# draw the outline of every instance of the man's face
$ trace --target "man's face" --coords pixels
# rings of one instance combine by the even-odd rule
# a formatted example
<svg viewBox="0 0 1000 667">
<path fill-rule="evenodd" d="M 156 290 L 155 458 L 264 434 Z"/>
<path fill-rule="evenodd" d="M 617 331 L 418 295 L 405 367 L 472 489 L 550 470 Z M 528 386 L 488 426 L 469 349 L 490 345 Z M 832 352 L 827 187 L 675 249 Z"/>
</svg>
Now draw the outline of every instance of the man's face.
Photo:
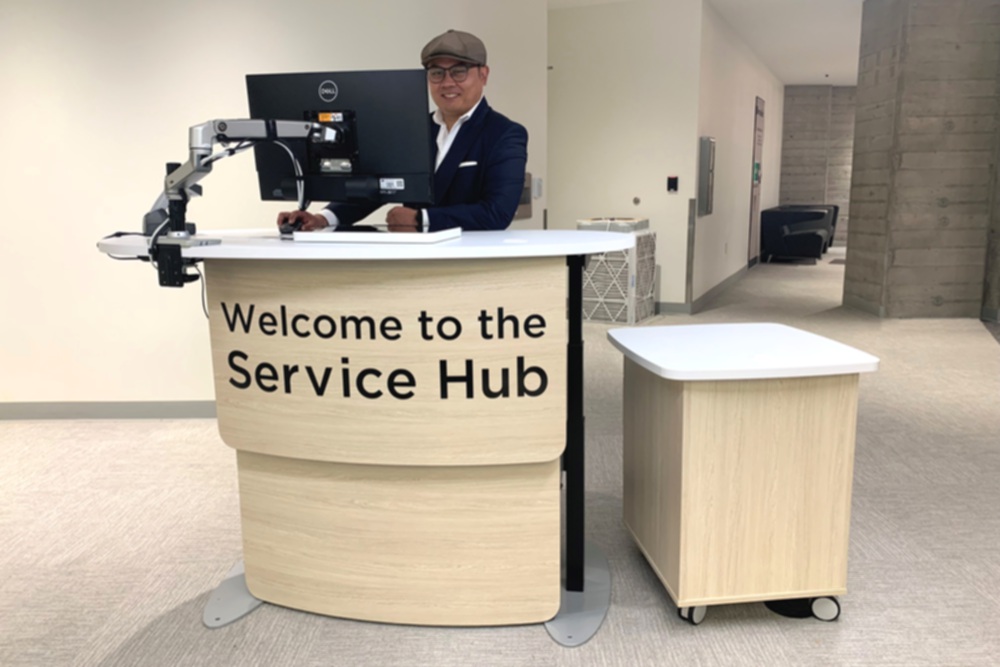
<svg viewBox="0 0 1000 667">
<path fill-rule="evenodd" d="M 469 69 L 464 81 L 456 82 L 449 71 L 441 82 L 429 81 L 429 86 L 433 100 L 444 118 L 450 124 L 472 109 L 481 97 L 489 75 L 489 67 L 468 65 Z M 467 64 L 451 58 L 436 58 L 428 64 L 428 68 L 442 68 L 446 70 L 454 66 Z"/>
</svg>

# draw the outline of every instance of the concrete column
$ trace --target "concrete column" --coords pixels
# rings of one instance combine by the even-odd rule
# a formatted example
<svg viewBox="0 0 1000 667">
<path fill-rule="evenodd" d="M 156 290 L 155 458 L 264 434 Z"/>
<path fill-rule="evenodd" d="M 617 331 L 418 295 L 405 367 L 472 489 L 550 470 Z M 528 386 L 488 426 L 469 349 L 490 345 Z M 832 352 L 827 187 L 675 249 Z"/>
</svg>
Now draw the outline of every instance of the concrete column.
<svg viewBox="0 0 1000 667">
<path fill-rule="evenodd" d="M 832 87 L 831 94 L 830 128 L 828 138 L 826 185 L 826 198 L 825 203 L 839 206 L 835 242 L 838 246 L 845 243 L 849 231 L 851 214 L 850 203 L 851 180 L 855 123 L 856 95 L 856 87 Z"/>
<path fill-rule="evenodd" d="M 994 143 L 994 165 L 996 165 L 993 184 L 992 205 L 989 234 L 987 244 L 986 264 L 982 310 L 980 316 L 982 320 L 990 322 L 1000 322 L 1000 108 L 998 108 L 997 125 L 998 129 Z M 998 89 L 1000 89 L 1000 67 L 998 67 Z"/>
<path fill-rule="evenodd" d="M 783 116 L 782 167 L 779 204 L 834 204 L 839 206 L 836 243 L 843 243 L 846 239 L 850 216 L 850 184 L 854 137 L 855 87 L 809 86 L 786 86 Z"/>
<path fill-rule="evenodd" d="M 831 86 L 786 86 L 783 113 L 782 168 L 779 200 L 780 204 L 826 204 L 827 153 L 831 108 Z"/>
<path fill-rule="evenodd" d="M 886 317 L 980 317 L 987 273 L 988 232 L 994 215 L 994 192 L 997 187 L 995 158 L 998 135 L 1000 52 L 1000 0 L 866 0 L 864 6 L 851 191 L 852 222 L 849 236 L 843 303 Z"/>
</svg>

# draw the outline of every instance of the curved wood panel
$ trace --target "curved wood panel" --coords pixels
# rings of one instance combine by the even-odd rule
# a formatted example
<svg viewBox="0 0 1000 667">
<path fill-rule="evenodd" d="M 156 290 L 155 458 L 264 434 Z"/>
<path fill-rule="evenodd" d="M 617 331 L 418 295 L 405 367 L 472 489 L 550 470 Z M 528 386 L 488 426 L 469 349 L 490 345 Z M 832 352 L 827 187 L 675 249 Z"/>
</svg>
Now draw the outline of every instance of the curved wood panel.
<svg viewBox="0 0 1000 667">
<path fill-rule="evenodd" d="M 564 257 L 483 260 L 364 262 L 206 260 L 207 280 L 219 426 L 224 442 L 236 449 L 292 458 L 362 464 L 441 466 L 494 465 L 554 461 L 565 447 L 566 410 L 567 276 Z M 505 322 L 502 339 L 496 321 L 502 312 Z M 342 318 L 368 318 L 358 330 L 356 320 Z"/>
<path fill-rule="evenodd" d="M 246 580 L 250 592 L 260 599 L 297 609 L 356 619 L 409 624 L 466 626 L 535 623 L 551 619 L 560 607 L 560 462 L 514 466 L 426 467 L 359 466 L 272 457 L 240 451 L 238 456 Z"/>
</svg>

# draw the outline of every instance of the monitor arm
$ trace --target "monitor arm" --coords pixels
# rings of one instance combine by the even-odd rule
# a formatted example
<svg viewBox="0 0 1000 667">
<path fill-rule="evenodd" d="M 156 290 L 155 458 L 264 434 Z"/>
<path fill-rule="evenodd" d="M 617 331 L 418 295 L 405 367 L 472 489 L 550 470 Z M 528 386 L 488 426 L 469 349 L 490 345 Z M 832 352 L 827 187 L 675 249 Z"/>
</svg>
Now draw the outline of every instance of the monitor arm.
<svg viewBox="0 0 1000 667">
<path fill-rule="evenodd" d="M 165 180 L 165 195 L 169 201 L 187 200 L 187 190 L 211 171 L 213 161 L 225 155 L 213 156 L 212 149 L 215 144 L 228 144 L 234 142 L 255 142 L 265 140 L 298 139 L 308 138 L 315 142 L 336 143 L 338 139 L 336 129 L 318 123 L 302 121 L 274 121 L 251 119 L 238 120 L 214 120 L 189 128 L 189 144 L 190 156 L 188 161 L 168 173 Z M 233 154 L 240 149 L 231 149 Z"/>
<path fill-rule="evenodd" d="M 215 161 L 247 149 L 259 141 L 274 141 L 279 143 L 284 139 L 307 139 L 314 143 L 337 144 L 343 139 L 337 127 L 314 122 L 249 119 L 209 121 L 189 128 L 189 159 L 185 164 L 168 163 L 163 192 L 144 219 L 145 232 L 150 236 L 149 250 L 150 258 L 156 262 L 161 286 L 180 286 L 198 279 L 197 275 L 187 274 L 183 268 L 195 262 L 181 258 L 181 248 L 196 245 L 208 245 L 220 243 L 218 239 L 196 239 L 189 228 L 186 219 L 186 205 L 191 196 L 201 194 L 201 188 L 196 184 L 210 172 Z M 288 150 L 294 164 L 299 186 L 299 207 L 304 208 L 302 169 L 294 155 Z M 212 151 L 215 144 L 228 145 L 237 144 L 213 155 Z"/>
</svg>

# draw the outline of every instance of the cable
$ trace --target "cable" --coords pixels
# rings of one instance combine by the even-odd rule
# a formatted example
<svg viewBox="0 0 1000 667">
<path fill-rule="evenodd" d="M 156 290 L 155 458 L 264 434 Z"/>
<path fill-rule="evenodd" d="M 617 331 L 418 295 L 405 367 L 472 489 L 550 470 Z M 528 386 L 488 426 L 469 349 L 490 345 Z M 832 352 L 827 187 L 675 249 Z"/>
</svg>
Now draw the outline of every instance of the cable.
<svg viewBox="0 0 1000 667">
<path fill-rule="evenodd" d="M 297 201 L 299 210 L 304 211 L 308 205 L 305 200 L 304 175 L 301 165 L 291 148 L 287 144 L 280 140 L 269 140 L 279 146 L 287 152 L 292 162 L 293 168 L 295 175 L 297 191 Z M 254 146 L 259 141 L 255 140 L 245 140 L 233 147 L 227 147 L 223 150 L 211 155 L 204 160 L 202 164 L 207 166 L 221 159 L 232 156 L 245 151 Z"/>
<path fill-rule="evenodd" d="M 201 298 L 203 311 L 206 319 L 210 319 L 207 303 L 207 282 L 200 268 L 197 264 L 193 264 L 195 269 L 199 275 L 201 284 Z"/>
<path fill-rule="evenodd" d="M 296 178 L 297 192 L 297 202 L 300 211 L 304 211 L 307 206 L 305 201 L 304 192 L 304 175 L 300 164 L 293 151 L 283 142 L 279 140 L 272 140 L 272 142 L 281 147 L 287 152 L 292 162 Z"/>
<path fill-rule="evenodd" d="M 170 222 L 169 218 L 159 225 L 150 237 L 147 247 L 151 265 L 158 270 L 157 264 L 155 260 L 153 251 L 160 235 L 161 235 L 164 228 L 168 226 Z"/>
<path fill-rule="evenodd" d="M 227 147 L 225 149 L 207 157 L 202 163 L 204 165 L 209 165 L 216 161 L 226 157 L 230 157 L 253 147 L 255 142 L 251 141 L 244 141 L 231 148 Z"/>
<path fill-rule="evenodd" d="M 100 240 L 105 240 L 111 238 L 118 238 L 126 236 L 131 236 L 135 235 L 138 236 L 146 236 L 141 232 L 127 232 L 119 231 L 105 236 Z"/>
</svg>

